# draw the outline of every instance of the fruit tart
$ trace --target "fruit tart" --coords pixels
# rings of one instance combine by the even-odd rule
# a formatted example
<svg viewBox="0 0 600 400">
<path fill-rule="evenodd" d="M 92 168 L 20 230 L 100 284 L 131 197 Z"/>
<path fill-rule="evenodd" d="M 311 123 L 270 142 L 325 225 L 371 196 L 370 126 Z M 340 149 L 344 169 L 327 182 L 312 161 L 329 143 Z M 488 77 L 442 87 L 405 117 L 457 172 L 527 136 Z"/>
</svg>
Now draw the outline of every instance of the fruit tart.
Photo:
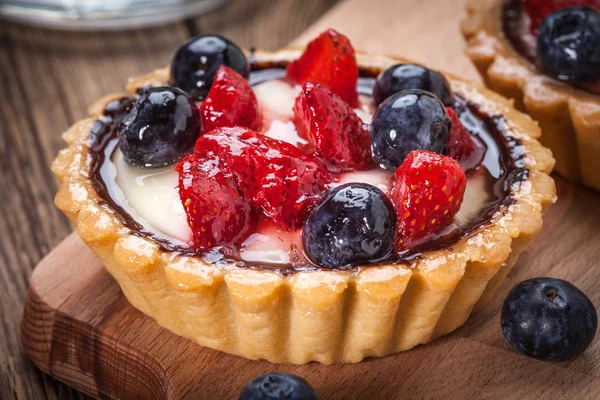
<svg viewBox="0 0 600 400">
<path fill-rule="evenodd" d="M 207 34 L 190 40 L 178 50 L 170 67 L 130 80 L 127 93 L 108 95 L 90 108 L 90 117 L 75 124 L 63 135 L 69 146 L 61 151 L 52 167 L 61 184 L 55 203 L 71 219 L 79 235 L 100 258 L 133 305 L 171 331 L 208 347 L 245 357 L 281 363 L 349 363 L 406 350 L 453 331 L 464 323 L 471 312 L 485 304 L 540 228 L 544 211 L 555 199 L 554 181 L 547 175 L 555 163 L 550 152 L 536 141 L 540 129 L 529 117 L 514 110 L 509 101 L 478 86 L 398 58 L 356 53 L 346 37 L 329 29 L 302 50 L 288 49 L 273 53 L 242 50 L 226 38 Z"/>
<path fill-rule="evenodd" d="M 551 149 L 556 159 L 556 171 L 569 180 L 579 182 L 600 191 L 600 83 L 600 0 L 469 0 L 467 8 L 467 16 L 462 25 L 462 31 L 467 40 L 467 54 L 472 60 L 490 88 L 514 100 L 517 108 L 528 113 L 539 122 L 542 132 L 541 143 Z"/>
</svg>

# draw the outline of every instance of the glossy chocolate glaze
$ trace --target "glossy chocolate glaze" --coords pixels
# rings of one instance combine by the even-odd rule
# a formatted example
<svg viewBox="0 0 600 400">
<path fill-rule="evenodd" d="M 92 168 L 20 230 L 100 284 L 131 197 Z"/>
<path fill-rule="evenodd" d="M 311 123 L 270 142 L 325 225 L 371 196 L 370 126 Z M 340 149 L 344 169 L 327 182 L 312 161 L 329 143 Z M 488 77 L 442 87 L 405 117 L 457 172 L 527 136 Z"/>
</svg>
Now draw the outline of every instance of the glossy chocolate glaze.
<svg viewBox="0 0 600 400">
<path fill-rule="evenodd" d="M 459 239 L 483 228 L 488 224 L 496 213 L 505 211 L 507 206 L 514 202 L 510 189 L 512 184 L 527 179 L 528 171 L 524 166 L 524 152 L 520 142 L 509 134 L 509 128 L 502 116 L 485 115 L 476 104 L 470 103 L 455 93 L 455 110 L 463 123 L 472 135 L 478 136 L 487 146 L 486 156 L 482 165 L 495 180 L 492 186 L 485 189 L 491 194 L 491 200 L 466 224 L 441 236 L 432 239 L 415 248 L 374 265 L 401 263 L 406 263 L 419 257 L 426 251 L 451 248 Z M 90 134 L 91 150 L 90 177 L 102 202 L 112 209 L 123 224 L 132 230 L 132 234 L 151 238 L 157 242 L 163 250 L 198 256 L 209 262 L 229 264 L 233 262 L 240 267 L 276 270 L 284 274 L 320 268 L 309 261 L 301 249 L 296 248 L 292 249 L 292 264 L 287 267 L 277 264 L 241 261 L 234 256 L 225 256 L 217 251 L 199 252 L 190 246 L 177 244 L 167 238 L 148 231 L 127 212 L 112 199 L 109 189 L 105 183 L 103 167 L 107 167 L 117 143 L 117 128 L 120 121 L 125 115 L 134 100 L 134 97 L 115 100 L 107 104 L 103 114 L 94 125 Z M 285 63 L 267 63 L 259 64 L 252 62 L 252 70 L 249 80 L 252 85 L 283 77 L 285 73 Z M 360 94 L 371 96 L 377 75 L 379 71 L 375 69 L 361 69 L 357 89 Z M 350 270 L 356 267 L 347 266 L 338 270 Z"/>
</svg>

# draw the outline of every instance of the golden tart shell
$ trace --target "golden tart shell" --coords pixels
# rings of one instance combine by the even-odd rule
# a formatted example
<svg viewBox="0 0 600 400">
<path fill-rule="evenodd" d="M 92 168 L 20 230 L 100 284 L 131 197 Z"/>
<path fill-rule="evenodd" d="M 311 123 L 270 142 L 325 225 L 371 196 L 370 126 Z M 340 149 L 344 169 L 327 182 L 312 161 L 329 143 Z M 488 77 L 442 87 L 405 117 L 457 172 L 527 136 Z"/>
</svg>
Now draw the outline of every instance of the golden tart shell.
<svg viewBox="0 0 600 400">
<path fill-rule="evenodd" d="M 467 0 L 467 16 L 460 29 L 467 40 L 466 53 L 474 63 L 488 87 L 507 97 L 514 99 L 516 108 L 529 114 L 539 123 L 542 133 L 540 140 L 543 145 L 551 149 L 556 160 L 556 171 L 569 180 L 581 183 L 600 191 L 600 108 L 600 95 L 589 93 L 541 74 L 532 63 L 516 51 L 511 43 L 506 37 L 503 30 L 502 14 L 505 0 Z"/>
<path fill-rule="evenodd" d="M 410 264 L 361 267 L 348 271 L 315 270 L 284 275 L 271 270 L 258 270 L 231 266 L 217 267 L 192 256 L 179 255 L 164 250 L 153 240 L 132 233 L 98 195 L 89 178 L 89 149 L 88 132 L 106 103 L 120 95 L 106 96 L 90 108 L 90 118 L 77 122 L 63 136 L 69 146 L 60 152 L 53 165 L 53 170 L 61 184 L 54 202 L 71 220 L 81 238 L 96 254 L 119 284 L 130 303 L 169 330 L 204 346 L 252 359 L 264 359 L 277 363 L 303 364 L 314 360 L 325 364 L 358 362 L 367 357 L 378 357 L 406 350 L 448 333 L 461 326 L 472 312 L 486 303 L 515 263 L 516 259 L 541 228 L 543 211 L 556 200 L 554 182 L 548 175 L 554 164 L 551 153 L 538 143 L 539 127 L 529 117 L 515 110 L 509 101 L 479 86 L 448 76 L 454 90 L 479 105 L 489 115 L 504 115 L 514 135 L 522 141 L 529 178 L 513 186 L 514 203 L 500 210 L 491 221 L 447 249 L 427 252 Z M 168 69 L 162 69 L 130 81 L 127 87 L 130 92 L 149 84 L 161 84 L 168 80 Z M 362 67 L 381 70 L 394 63 L 407 61 L 397 58 L 360 54 L 356 57 Z M 257 61 L 291 61 L 299 56 L 300 50 L 286 50 L 275 53 L 255 52 Z"/>
</svg>

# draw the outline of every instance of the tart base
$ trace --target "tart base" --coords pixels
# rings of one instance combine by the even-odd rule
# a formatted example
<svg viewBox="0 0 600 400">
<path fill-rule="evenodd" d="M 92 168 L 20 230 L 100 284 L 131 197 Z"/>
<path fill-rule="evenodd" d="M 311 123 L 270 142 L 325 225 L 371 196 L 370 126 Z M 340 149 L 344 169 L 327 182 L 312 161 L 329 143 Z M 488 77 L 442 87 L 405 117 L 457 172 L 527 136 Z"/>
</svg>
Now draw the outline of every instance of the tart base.
<svg viewBox="0 0 600 400">
<path fill-rule="evenodd" d="M 78 122 L 63 135 L 70 147 L 61 151 L 52 166 L 61 184 L 55 203 L 72 221 L 79 235 L 100 259 L 119 284 L 130 303 L 171 331 L 205 346 L 251 359 L 265 359 L 272 362 L 302 364 L 315 360 L 324 364 L 359 362 L 366 357 L 379 357 L 405 350 L 451 332 L 463 324 L 474 309 L 481 307 L 490 299 L 523 250 L 541 228 L 543 212 L 556 200 L 554 182 L 548 175 L 554 164 L 551 153 L 537 142 L 539 128 L 529 117 L 516 111 L 506 99 L 478 86 L 447 75 L 453 89 L 478 105 L 488 115 L 505 115 L 512 135 L 522 141 L 529 177 L 511 187 L 514 203 L 501 209 L 490 222 L 460 240 L 450 248 L 427 252 L 410 264 L 359 267 L 351 271 L 305 271 L 285 276 L 274 271 L 241 268 L 234 265 L 217 267 L 192 256 L 184 256 L 162 250 L 158 244 L 129 230 L 98 195 L 89 179 L 88 132 L 106 103 L 117 96 L 106 97 L 90 108 L 91 118 Z M 358 54 L 358 65 L 382 69 L 394 63 L 408 61 L 396 58 Z M 128 89 L 132 91 L 151 82 L 164 82 L 167 71 L 161 70 L 130 82 Z M 256 59 L 268 61 L 296 59 L 300 51 L 286 50 L 273 54 L 256 52 Z"/>
<path fill-rule="evenodd" d="M 545 146 L 551 149 L 556 160 L 555 170 L 567 179 L 584 184 L 596 190 L 600 190 L 600 110 L 600 96 L 576 88 L 548 77 L 538 72 L 530 62 L 516 51 L 503 32 L 502 19 L 504 0 L 468 0 L 467 5 L 467 16 L 460 29 L 467 40 L 466 53 L 474 63 L 487 86 L 499 93 L 514 100 L 516 108 L 529 114 L 538 122 L 542 131 L 540 142 Z"/>
</svg>

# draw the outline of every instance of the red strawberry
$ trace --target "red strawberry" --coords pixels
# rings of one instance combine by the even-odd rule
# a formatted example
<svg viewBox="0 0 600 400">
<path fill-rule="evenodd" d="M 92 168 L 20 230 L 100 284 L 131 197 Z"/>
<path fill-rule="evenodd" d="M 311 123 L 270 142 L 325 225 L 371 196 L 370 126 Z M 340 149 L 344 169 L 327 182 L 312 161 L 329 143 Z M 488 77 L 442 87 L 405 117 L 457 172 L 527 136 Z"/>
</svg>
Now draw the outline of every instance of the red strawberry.
<svg viewBox="0 0 600 400">
<path fill-rule="evenodd" d="M 446 107 L 447 111 L 451 119 L 452 124 L 448 139 L 448 146 L 447 155 L 457 160 L 465 172 L 470 172 L 479 166 L 483 160 L 485 154 L 486 146 L 481 140 L 470 135 L 452 108 Z"/>
<path fill-rule="evenodd" d="M 397 212 L 397 222 L 396 251 L 403 251 L 421 243 L 426 237 L 440 232 L 451 223 L 455 214 L 459 211 L 463 198 L 466 186 L 466 176 L 458 162 L 451 158 L 425 150 L 417 150 L 410 153 L 406 158 L 401 166 L 397 168 L 393 178 L 394 186 L 391 192 L 391 198 Z"/>
<path fill-rule="evenodd" d="M 251 205 L 262 210 L 265 215 L 286 230 L 299 228 L 307 217 L 308 213 L 321 194 L 334 179 L 318 159 L 285 142 L 269 138 L 245 128 L 236 127 L 219 129 L 201 136 L 196 144 L 197 151 L 209 157 L 217 157 L 225 170 L 231 173 L 238 188 Z"/>
<path fill-rule="evenodd" d="M 257 98 L 248 82 L 242 76 L 232 69 L 222 64 L 217 71 L 211 88 L 206 97 L 200 105 L 201 123 L 201 132 L 207 132 L 221 127 L 242 126 L 255 130 L 260 130 L 262 123 L 262 117 L 259 111 Z"/>
<path fill-rule="evenodd" d="M 240 127 L 226 127 L 211 131 L 199 137 L 195 145 L 197 153 L 202 154 L 208 158 L 218 158 L 221 162 L 223 168 L 234 177 L 236 185 L 243 194 L 245 198 L 251 199 L 259 189 L 260 181 L 259 177 L 261 167 L 267 163 L 267 159 L 259 149 L 262 142 L 256 133 L 248 128 Z"/>
<path fill-rule="evenodd" d="M 315 150 L 313 154 L 324 159 L 332 171 L 337 171 L 363 169 L 372 162 L 370 147 L 370 138 L 368 128 L 349 106 L 343 102 L 341 98 L 319 84 L 305 83 L 301 93 L 296 99 L 294 108 L 295 118 L 295 123 L 300 135 L 308 139 Z"/>
<path fill-rule="evenodd" d="M 334 93 L 338 95 L 352 107 L 358 106 L 358 97 L 356 87 L 358 76 L 358 68 L 355 56 L 355 52 L 348 38 L 330 28 L 308 44 L 302 56 L 297 60 L 289 64 L 287 71 L 287 77 L 298 84 L 309 82 L 319 83 L 326 86 Z"/>
<path fill-rule="evenodd" d="M 175 168 L 179 174 L 179 195 L 187 215 L 188 223 L 192 230 L 194 238 L 194 244 L 196 248 L 205 250 L 215 246 L 235 246 L 240 244 L 254 229 L 256 222 L 256 215 L 247 201 L 243 199 L 240 193 L 234 184 L 234 180 L 220 168 L 218 160 L 205 158 L 198 154 L 190 154 L 180 161 Z"/>
<path fill-rule="evenodd" d="M 598 9 L 600 10 L 600 0 L 521 0 L 522 6 L 530 18 L 531 22 L 531 31 L 533 34 L 537 34 L 542 21 L 547 15 L 564 8 L 579 6 L 587 6 Z"/>
</svg>

